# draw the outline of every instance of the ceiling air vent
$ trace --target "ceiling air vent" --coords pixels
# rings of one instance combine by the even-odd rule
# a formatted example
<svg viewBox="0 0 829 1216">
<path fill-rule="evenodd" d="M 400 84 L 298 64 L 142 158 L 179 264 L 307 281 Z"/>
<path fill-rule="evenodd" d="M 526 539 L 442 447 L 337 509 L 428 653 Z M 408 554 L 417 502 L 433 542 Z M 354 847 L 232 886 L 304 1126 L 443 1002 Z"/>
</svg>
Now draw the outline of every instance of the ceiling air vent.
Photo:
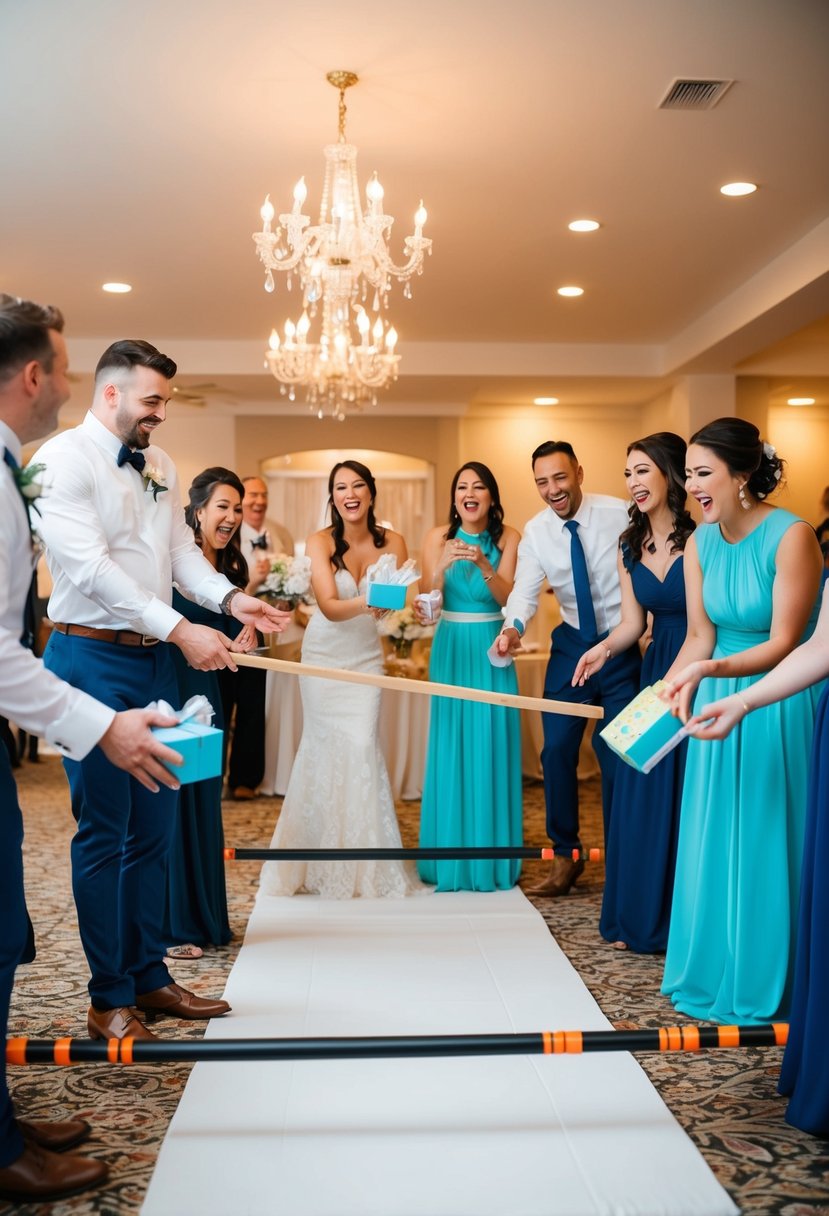
<svg viewBox="0 0 829 1216">
<path fill-rule="evenodd" d="M 708 110 L 716 105 L 735 81 L 732 80 L 684 79 L 678 78 L 673 81 L 659 104 L 658 108 L 674 110 Z"/>
</svg>

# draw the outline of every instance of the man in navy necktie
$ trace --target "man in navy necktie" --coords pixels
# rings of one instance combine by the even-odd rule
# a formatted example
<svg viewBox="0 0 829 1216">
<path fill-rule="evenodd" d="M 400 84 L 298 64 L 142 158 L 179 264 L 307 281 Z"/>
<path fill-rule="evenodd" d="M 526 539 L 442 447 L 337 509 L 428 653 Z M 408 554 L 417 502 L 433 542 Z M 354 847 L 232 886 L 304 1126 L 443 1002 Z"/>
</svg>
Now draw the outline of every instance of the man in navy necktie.
<svg viewBox="0 0 829 1216">
<path fill-rule="evenodd" d="M 545 577 L 559 602 L 563 622 L 552 633 L 550 658 L 545 679 L 544 696 L 551 699 L 601 705 L 610 721 L 637 693 L 640 659 L 637 646 L 614 657 L 593 677 L 574 689 L 571 684 L 576 665 L 583 652 L 608 634 L 620 620 L 621 598 L 617 566 L 618 538 L 629 522 L 622 500 L 582 492 L 583 471 L 569 442 L 549 441 L 537 448 L 532 457 L 535 484 L 546 509 L 527 523 L 520 546 L 514 587 L 505 607 L 506 625 L 496 644 L 502 654 L 518 650 L 526 624 L 536 610 L 540 589 Z M 547 830 L 557 852 L 549 876 L 530 893 L 548 897 L 566 894 L 583 871 L 584 861 L 572 859 L 572 851 L 580 847 L 577 767 L 580 745 L 586 724 L 583 718 L 547 713 L 542 715 L 545 743 L 541 754 L 547 809 Z M 619 762 L 595 731 L 592 742 L 602 772 L 602 801 L 606 839 L 613 783 Z"/>
</svg>

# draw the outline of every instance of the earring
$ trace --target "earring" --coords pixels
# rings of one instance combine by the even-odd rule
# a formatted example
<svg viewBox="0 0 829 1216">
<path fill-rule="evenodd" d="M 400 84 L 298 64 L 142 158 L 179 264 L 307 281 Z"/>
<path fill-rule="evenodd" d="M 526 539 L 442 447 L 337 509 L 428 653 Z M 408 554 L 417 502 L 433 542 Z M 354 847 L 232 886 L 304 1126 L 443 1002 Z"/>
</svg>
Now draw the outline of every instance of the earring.
<svg viewBox="0 0 829 1216">
<path fill-rule="evenodd" d="M 738 496 L 741 508 L 747 511 L 751 509 L 752 505 L 747 496 L 745 488 L 746 482 L 740 485 L 738 492 Z"/>
</svg>

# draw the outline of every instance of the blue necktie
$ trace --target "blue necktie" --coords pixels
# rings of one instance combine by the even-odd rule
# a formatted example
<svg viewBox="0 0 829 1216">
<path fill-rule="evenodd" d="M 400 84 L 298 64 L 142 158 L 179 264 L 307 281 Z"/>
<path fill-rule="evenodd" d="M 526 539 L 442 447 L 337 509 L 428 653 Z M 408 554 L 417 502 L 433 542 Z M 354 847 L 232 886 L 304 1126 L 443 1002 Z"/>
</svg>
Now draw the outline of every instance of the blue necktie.
<svg viewBox="0 0 829 1216">
<path fill-rule="evenodd" d="M 574 520 L 565 521 L 565 527 L 571 534 L 571 561 L 579 620 L 579 630 L 585 637 L 596 638 L 598 632 L 590 585 L 588 570 L 583 547 L 578 534 L 578 523 Z"/>
<path fill-rule="evenodd" d="M 20 640 L 22 645 L 28 649 L 34 649 L 35 621 L 36 573 L 33 573 L 24 608 L 23 633 Z M 19 471 L 20 465 L 7 447 L 4 451 L 4 460 L 13 473 Z M 19 486 L 17 487 L 20 494 L 28 515 L 28 503 Z"/>
<path fill-rule="evenodd" d="M 117 459 L 117 463 L 119 468 L 126 464 L 130 464 L 141 474 L 145 466 L 146 460 L 143 452 L 131 450 L 128 446 L 122 444 Z"/>
</svg>

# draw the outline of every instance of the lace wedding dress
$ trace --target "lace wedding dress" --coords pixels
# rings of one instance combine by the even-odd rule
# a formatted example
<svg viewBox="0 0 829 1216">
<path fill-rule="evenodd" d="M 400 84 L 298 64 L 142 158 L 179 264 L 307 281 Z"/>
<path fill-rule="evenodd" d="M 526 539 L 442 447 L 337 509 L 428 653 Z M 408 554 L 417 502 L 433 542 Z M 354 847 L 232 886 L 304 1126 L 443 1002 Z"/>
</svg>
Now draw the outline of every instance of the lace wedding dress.
<svg viewBox="0 0 829 1216">
<path fill-rule="evenodd" d="M 381 692 L 379 688 L 306 677 L 300 679 L 304 729 L 271 847 L 312 848 L 399 847 L 401 842 L 386 765 L 377 739 Z M 291 895 L 297 892 L 318 893 L 326 899 L 344 899 L 358 896 L 396 898 L 428 890 L 417 878 L 412 863 L 363 861 L 323 862 L 265 862 L 259 886 L 268 895 Z M 309 622 L 302 645 L 302 660 L 314 665 L 382 674 L 382 651 L 374 619 L 367 614 L 345 621 L 330 621 L 318 610 Z M 351 573 L 340 569 L 334 574 L 340 600 L 361 594 Z"/>
</svg>

